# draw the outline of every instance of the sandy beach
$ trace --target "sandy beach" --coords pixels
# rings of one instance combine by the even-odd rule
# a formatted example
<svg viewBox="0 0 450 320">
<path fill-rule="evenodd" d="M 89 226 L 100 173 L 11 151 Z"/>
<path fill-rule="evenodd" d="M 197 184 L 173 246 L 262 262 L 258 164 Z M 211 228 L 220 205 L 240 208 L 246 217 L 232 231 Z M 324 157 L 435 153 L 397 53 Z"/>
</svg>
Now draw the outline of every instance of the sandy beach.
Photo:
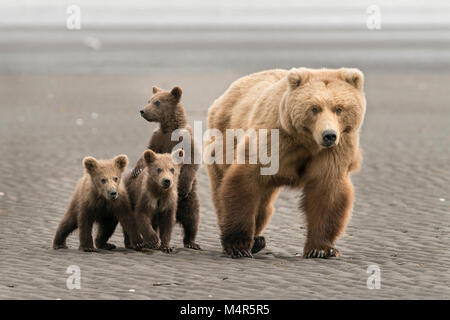
<svg viewBox="0 0 450 320">
<path fill-rule="evenodd" d="M 300 257 L 305 238 L 305 224 L 298 205 L 300 193 L 284 189 L 276 203 L 276 211 L 265 233 L 268 247 L 251 259 L 232 260 L 222 255 L 206 172 L 203 166 L 199 172 L 201 219 L 198 241 L 204 251 L 194 251 L 182 248 L 180 227 L 176 228 L 172 242 L 177 248 L 175 254 L 143 253 L 124 250 L 120 226 L 111 241 L 119 247 L 116 251 L 92 254 L 78 252 L 77 232 L 68 239 L 69 250 L 56 251 L 50 248 L 53 234 L 69 200 L 76 181 L 82 173 L 81 160 L 86 155 L 107 158 L 126 152 L 132 165 L 142 152 L 154 127 L 139 117 L 138 109 L 148 99 L 153 83 L 166 88 L 178 83 L 184 90 L 184 102 L 191 122 L 205 119 L 208 106 L 241 73 L 233 72 L 168 73 L 163 70 L 147 75 L 0 75 L 1 119 L 0 211 L 1 215 L 0 252 L 0 297 L 6 299 L 246 299 L 388 299 L 450 298 L 449 253 L 450 168 L 449 163 L 450 110 L 445 97 L 450 74 L 405 74 L 366 72 L 366 92 L 369 103 L 362 135 L 364 164 L 361 172 L 353 177 L 356 190 L 356 200 L 352 219 L 344 236 L 337 244 L 343 255 L 340 259 L 305 260 Z M 81 268 L 81 290 L 66 288 L 66 270 L 72 264 Z M 366 286 L 368 265 L 378 265 L 381 271 L 381 289 L 369 290 Z"/>
<path fill-rule="evenodd" d="M 37 2 L 0 0 L 0 214 L 0 299 L 450 299 L 450 97 L 450 7 L 446 1 L 416 0 L 394 4 L 386 0 L 378 1 L 381 11 L 381 30 L 371 30 L 366 26 L 367 10 L 372 1 L 322 1 L 311 3 L 263 0 L 258 3 L 236 0 L 218 2 L 173 0 L 169 2 L 130 0 L 105 6 L 103 0 L 78 0 L 81 11 L 81 30 L 68 30 L 66 25 L 68 1 L 44 0 Z M 167 89 L 177 85 L 183 88 L 183 100 L 190 122 L 205 121 L 209 106 L 236 79 L 249 73 L 273 68 L 310 67 L 358 67 L 364 72 L 367 112 L 361 135 L 364 158 L 361 172 L 352 177 L 356 195 L 353 214 L 345 234 L 336 245 L 343 255 L 338 259 L 301 259 L 306 230 L 303 213 L 298 209 L 301 192 L 283 189 L 275 204 L 276 210 L 265 233 L 267 247 L 251 259 L 234 260 L 223 256 L 205 166 L 198 173 L 201 221 L 197 240 L 203 251 L 183 249 L 180 226 L 175 229 L 171 244 L 177 247 L 174 254 L 137 252 L 124 249 L 121 228 L 117 229 L 111 240 L 118 248 L 112 252 L 84 253 L 78 251 L 78 232 L 68 238 L 69 249 L 56 251 L 51 248 L 52 239 L 83 169 L 82 157 L 110 158 L 123 152 L 129 156 L 131 168 L 142 153 L 155 127 L 142 119 L 138 112 L 150 98 L 152 85 Z M 81 289 L 67 289 L 68 266 L 79 266 L 81 273 Z M 380 269 L 380 289 L 368 289 L 369 268 Z"/>
</svg>

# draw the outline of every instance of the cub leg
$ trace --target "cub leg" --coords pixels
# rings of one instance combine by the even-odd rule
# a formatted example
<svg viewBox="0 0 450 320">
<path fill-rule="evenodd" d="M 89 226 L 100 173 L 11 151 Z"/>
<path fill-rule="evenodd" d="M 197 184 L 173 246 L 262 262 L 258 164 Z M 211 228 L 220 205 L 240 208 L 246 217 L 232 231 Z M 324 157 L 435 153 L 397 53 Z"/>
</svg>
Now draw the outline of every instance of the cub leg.
<svg viewBox="0 0 450 320">
<path fill-rule="evenodd" d="M 171 209 L 173 210 L 159 213 L 158 226 L 161 243 L 159 249 L 164 252 L 169 253 L 173 251 L 173 248 L 170 247 L 170 243 L 172 232 L 175 222 L 175 209 Z"/>
<path fill-rule="evenodd" d="M 95 244 L 96 248 L 100 249 L 109 250 L 115 249 L 116 247 L 115 245 L 108 243 L 109 238 L 111 237 L 115 230 L 118 223 L 118 222 L 117 218 L 113 217 L 110 218 L 101 220 L 99 223 L 98 233 L 95 240 Z"/>
<path fill-rule="evenodd" d="M 184 247 L 193 249 L 200 250 L 200 246 L 194 242 L 197 234 L 199 221 L 199 201 L 197 193 L 197 182 L 198 181 L 194 180 L 191 192 L 185 198 L 181 199 L 179 197 L 176 216 L 176 220 L 182 225 L 184 232 L 184 237 L 183 239 Z"/>
<path fill-rule="evenodd" d="M 71 206 L 68 210 L 64 216 L 57 229 L 53 242 L 53 249 L 67 249 L 66 240 L 69 235 L 77 228 L 77 215 L 74 208 Z"/>
</svg>

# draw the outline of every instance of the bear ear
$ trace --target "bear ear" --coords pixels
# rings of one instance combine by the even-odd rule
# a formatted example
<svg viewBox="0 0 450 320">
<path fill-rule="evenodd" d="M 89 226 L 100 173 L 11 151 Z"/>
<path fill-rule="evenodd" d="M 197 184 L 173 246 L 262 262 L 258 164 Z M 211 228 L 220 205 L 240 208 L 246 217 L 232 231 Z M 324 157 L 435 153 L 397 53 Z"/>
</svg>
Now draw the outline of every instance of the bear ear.
<svg viewBox="0 0 450 320">
<path fill-rule="evenodd" d="M 181 98 L 182 93 L 182 89 L 180 87 L 176 86 L 171 90 L 171 94 L 174 96 L 177 101 L 178 102 Z"/>
<path fill-rule="evenodd" d="M 172 152 L 171 156 L 173 160 L 176 164 L 181 165 L 184 163 L 184 150 L 180 148 L 181 149 L 178 149 L 173 152 Z"/>
<path fill-rule="evenodd" d="M 155 161 L 156 159 L 156 153 L 149 149 L 147 149 L 144 153 L 143 155 L 144 159 L 147 164 L 148 165 Z"/>
<path fill-rule="evenodd" d="M 85 157 L 83 160 L 83 164 L 88 173 L 92 174 L 93 173 L 95 172 L 98 167 L 98 161 L 93 157 Z"/>
<path fill-rule="evenodd" d="M 307 82 L 310 76 L 310 72 L 305 68 L 294 68 L 290 69 L 287 75 L 287 79 L 291 89 L 294 89 Z"/>
<path fill-rule="evenodd" d="M 155 86 L 152 87 L 153 93 L 153 94 L 157 94 L 155 93 L 159 92 L 163 90 Z"/>
<path fill-rule="evenodd" d="M 117 155 L 113 160 L 113 161 L 117 168 L 119 168 L 122 172 L 125 169 L 128 163 L 128 157 L 125 155 Z"/>
<path fill-rule="evenodd" d="M 343 80 L 345 81 L 357 89 L 361 91 L 363 90 L 364 80 L 364 76 L 362 72 L 358 69 L 354 68 L 341 68 L 340 70 L 340 74 Z"/>
</svg>

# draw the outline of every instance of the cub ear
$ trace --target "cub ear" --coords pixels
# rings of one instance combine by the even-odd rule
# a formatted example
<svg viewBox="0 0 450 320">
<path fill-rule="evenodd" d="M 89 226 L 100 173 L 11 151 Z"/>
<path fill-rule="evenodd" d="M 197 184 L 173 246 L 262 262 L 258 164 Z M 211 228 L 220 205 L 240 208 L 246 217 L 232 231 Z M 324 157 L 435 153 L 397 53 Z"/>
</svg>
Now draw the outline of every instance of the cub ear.
<svg viewBox="0 0 450 320">
<path fill-rule="evenodd" d="M 152 87 L 153 93 L 153 94 L 157 94 L 155 93 L 159 92 L 163 90 L 155 86 Z"/>
<path fill-rule="evenodd" d="M 287 75 L 287 79 L 291 89 L 294 89 L 307 82 L 310 76 L 310 71 L 309 71 L 305 68 L 293 68 L 291 69 L 290 69 Z"/>
<path fill-rule="evenodd" d="M 156 159 L 156 154 L 152 150 L 148 149 L 144 152 L 143 157 L 144 155 L 144 159 L 147 164 L 148 165 L 155 161 Z"/>
<path fill-rule="evenodd" d="M 178 149 L 173 152 L 172 152 L 171 156 L 173 160 L 176 164 L 181 165 L 184 163 L 184 150 L 182 149 Z"/>
<path fill-rule="evenodd" d="M 343 80 L 345 81 L 357 89 L 361 91 L 363 90 L 364 80 L 364 76 L 362 72 L 358 69 L 354 68 L 341 68 L 340 70 L 340 74 Z"/>
<path fill-rule="evenodd" d="M 83 160 L 83 164 L 88 173 L 92 174 L 93 173 L 95 172 L 98 167 L 98 161 L 93 157 L 85 157 Z"/>
<path fill-rule="evenodd" d="M 127 156 L 122 154 L 117 156 L 113 159 L 114 163 L 118 169 L 119 168 L 122 172 L 125 169 L 128 163 L 128 158 Z"/>
<path fill-rule="evenodd" d="M 180 87 L 176 86 L 171 90 L 171 93 L 175 98 L 177 101 L 177 102 L 180 101 L 182 94 L 182 89 Z"/>
</svg>

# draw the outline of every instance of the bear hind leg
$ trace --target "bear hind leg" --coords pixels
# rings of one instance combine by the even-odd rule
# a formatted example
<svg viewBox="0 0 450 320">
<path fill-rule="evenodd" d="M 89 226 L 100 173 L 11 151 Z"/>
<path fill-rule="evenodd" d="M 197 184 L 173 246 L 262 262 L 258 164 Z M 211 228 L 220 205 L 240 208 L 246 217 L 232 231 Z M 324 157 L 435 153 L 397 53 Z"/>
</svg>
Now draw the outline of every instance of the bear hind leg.
<svg viewBox="0 0 450 320">
<path fill-rule="evenodd" d="M 192 190 L 187 197 L 183 199 L 179 199 L 177 208 L 177 212 L 176 216 L 177 222 L 181 224 L 183 228 L 184 232 L 183 243 L 185 248 L 188 248 L 196 250 L 201 250 L 200 246 L 195 242 L 196 235 L 197 235 L 199 220 L 199 201 L 196 188 L 196 182 L 194 181 Z"/>
<path fill-rule="evenodd" d="M 67 249 L 66 240 L 69 235 L 77 228 L 77 219 L 75 214 L 66 214 L 66 215 L 63 219 L 59 225 L 54 238 L 53 244 L 53 248 L 56 249 Z"/>
</svg>

